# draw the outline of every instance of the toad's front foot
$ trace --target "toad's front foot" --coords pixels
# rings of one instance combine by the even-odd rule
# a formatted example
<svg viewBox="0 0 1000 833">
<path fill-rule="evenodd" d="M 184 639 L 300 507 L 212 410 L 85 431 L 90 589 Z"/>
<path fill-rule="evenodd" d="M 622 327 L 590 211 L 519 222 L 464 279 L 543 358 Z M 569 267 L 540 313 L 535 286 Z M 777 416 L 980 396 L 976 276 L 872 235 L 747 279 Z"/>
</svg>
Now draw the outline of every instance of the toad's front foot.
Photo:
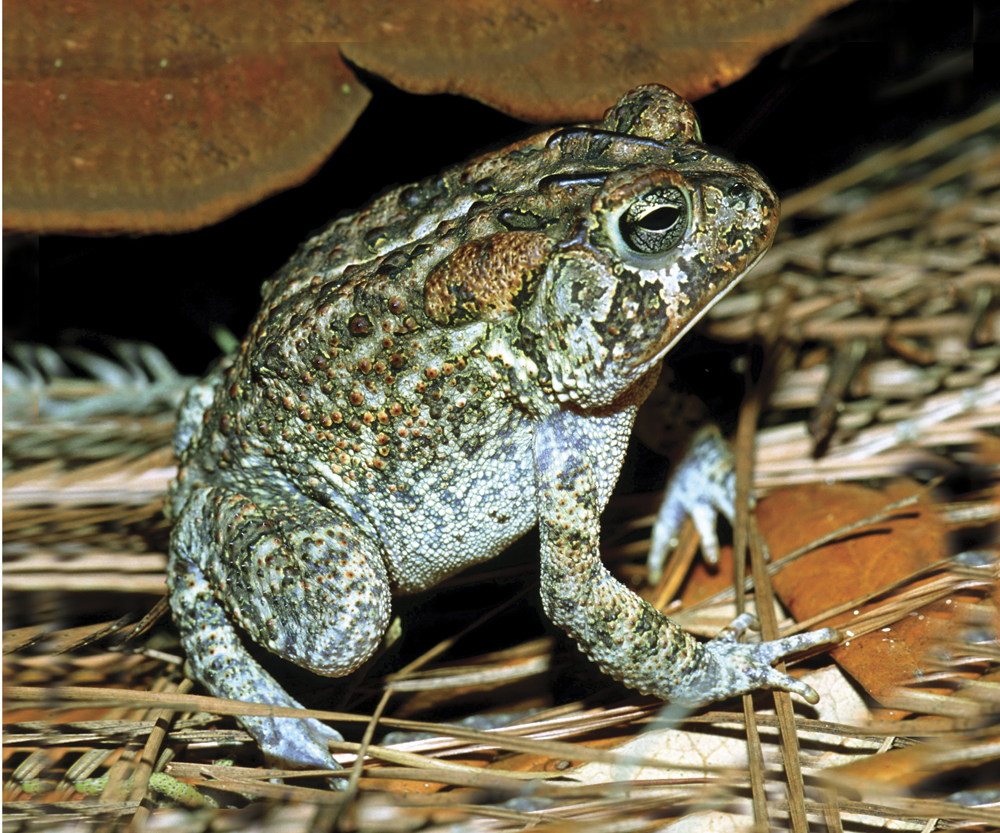
<svg viewBox="0 0 1000 833">
<path fill-rule="evenodd" d="M 674 702 L 694 706 L 745 694 L 762 688 L 782 690 L 797 694 L 810 704 L 819 702 L 819 695 L 811 686 L 772 667 L 772 663 L 796 653 L 839 641 L 840 635 L 835 629 L 827 628 L 762 643 L 744 643 L 737 640 L 754 620 L 750 614 L 743 613 L 713 639 L 704 645 L 706 659 L 701 668 L 705 673 L 697 674 L 683 690 L 671 698 Z"/>
</svg>

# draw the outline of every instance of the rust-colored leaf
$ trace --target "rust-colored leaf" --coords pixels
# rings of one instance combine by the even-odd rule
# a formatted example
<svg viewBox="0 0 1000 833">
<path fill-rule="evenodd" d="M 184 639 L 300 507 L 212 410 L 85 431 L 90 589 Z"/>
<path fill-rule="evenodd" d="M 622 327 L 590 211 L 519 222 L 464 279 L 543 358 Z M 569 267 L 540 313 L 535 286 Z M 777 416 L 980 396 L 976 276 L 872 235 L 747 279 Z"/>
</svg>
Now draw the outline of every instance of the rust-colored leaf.
<svg viewBox="0 0 1000 833">
<path fill-rule="evenodd" d="M 918 502 L 891 515 L 890 519 L 860 530 L 823 547 L 792 564 L 773 577 L 775 591 L 797 619 L 807 618 L 870 593 L 878 592 L 919 569 L 947 557 L 946 531 L 925 494 Z M 875 699 L 886 698 L 898 685 L 919 678 L 926 667 L 926 652 L 939 637 L 947 606 L 934 605 L 906 613 L 902 619 L 864 636 L 852 638 L 852 623 L 860 621 L 883 601 L 875 598 L 823 623 L 838 627 L 849 639 L 831 654 Z M 877 513 L 885 505 L 921 491 L 917 483 L 897 482 L 880 491 L 853 485 L 810 485 L 779 491 L 762 500 L 757 509 L 759 524 L 773 556 L 778 559 L 815 539 Z"/>
<path fill-rule="evenodd" d="M 103 0 L 18 0 L 4 4 L 3 189 L 5 231 L 114 233 L 182 231 L 213 223 L 275 192 L 303 181 L 321 164 L 346 133 L 370 97 L 342 61 L 335 43 L 289 43 L 279 8 L 248 23 L 246 4 L 231 0 L 195 5 L 112 2 Z"/>
<path fill-rule="evenodd" d="M 4 6 L 4 231 L 9 232 L 174 232 L 209 224 L 310 176 L 348 131 L 370 97 L 341 59 L 341 54 L 409 91 L 462 93 L 529 121 L 550 122 L 597 118 L 625 91 L 641 83 L 662 82 L 693 99 L 742 76 L 768 51 L 796 36 L 815 18 L 843 4 L 846 0 L 736 0 L 726 3 L 640 1 L 626 4 L 547 0 L 524 6 L 489 0 L 416 3 L 277 0 L 266 5 L 227 0 L 196 4 L 160 4 L 119 0 L 12 0 Z"/>
<path fill-rule="evenodd" d="M 1000 470 L 1000 438 L 983 432 L 976 447 L 978 464 L 985 470 L 995 472 Z M 992 613 L 992 622 L 991 626 L 994 633 L 1000 633 L 1000 582 L 994 582 L 990 593 L 991 603 L 988 608 Z M 989 494 L 994 505 L 1000 504 L 1000 482 L 994 481 L 989 487 Z M 991 523 L 988 519 L 985 523 Z"/>
<path fill-rule="evenodd" d="M 888 750 L 879 754 L 864 756 L 826 772 L 824 776 L 850 785 L 863 784 L 880 784 L 900 788 L 918 783 L 928 775 L 928 763 L 934 759 L 934 749 L 923 746 L 912 746 L 903 748 Z"/>
<path fill-rule="evenodd" d="M 847 3 L 843 0 L 734 0 L 706 3 L 701 0 L 638 0 L 626 3 L 597 3 L 586 0 L 542 0 L 529 4 L 513 4 L 488 0 L 456 0 L 424 4 L 382 1 L 357 3 L 349 12 L 350 28 L 358 27 L 358 40 L 343 45 L 344 56 L 402 88 L 417 93 L 454 93 L 466 95 L 528 121 L 564 121 L 597 119 L 624 91 L 643 83 L 663 82 L 688 98 L 698 98 L 743 76 L 769 51 L 797 36 L 816 18 Z"/>
<path fill-rule="evenodd" d="M 995 760 L 997 743 L 993 737 L 959 746 L 946 743 L 926 744 L 893 749 L 873 755 L 867 755 L 823 772 L 823 779 L 837 785 L 861 791 L 883 788 L 901 790 L 913 787 L 930 778 L 940 778 L 947 773 L 969 767 L 971 763 L 975 763 L 983 751 Z"/>
</svg>

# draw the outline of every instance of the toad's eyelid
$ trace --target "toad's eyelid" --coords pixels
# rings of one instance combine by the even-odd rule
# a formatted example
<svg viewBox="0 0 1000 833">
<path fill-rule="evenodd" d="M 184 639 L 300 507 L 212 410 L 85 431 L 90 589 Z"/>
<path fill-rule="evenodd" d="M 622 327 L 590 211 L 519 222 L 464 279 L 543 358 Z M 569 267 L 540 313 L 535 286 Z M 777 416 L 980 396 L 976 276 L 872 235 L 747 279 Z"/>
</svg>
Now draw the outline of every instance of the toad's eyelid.
<svg viewBox="0 0 1000 833">
<path fill-rule="evenodd" d="M 638 196 L 633 205 L 641 205 L 656 208 L 670 205 L 680 207 L 687 205 L 687 200 L 681 189 L 674 186 L 657 186 Z"/>
</svg>

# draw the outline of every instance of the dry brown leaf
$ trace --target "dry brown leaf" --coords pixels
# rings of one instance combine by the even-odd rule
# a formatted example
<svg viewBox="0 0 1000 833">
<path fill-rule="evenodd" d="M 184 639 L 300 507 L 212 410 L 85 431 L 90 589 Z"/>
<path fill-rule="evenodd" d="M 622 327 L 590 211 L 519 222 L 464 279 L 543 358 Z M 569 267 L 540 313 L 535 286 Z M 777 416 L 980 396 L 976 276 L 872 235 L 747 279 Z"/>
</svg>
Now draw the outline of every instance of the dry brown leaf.
<svg viewBox="0 0 1000 833">
<path fill-rule="evenodd" d="M 983 431 L 976 447 L 976 456 L 977 464 L 987 471 L 1000 472 L 1000 437 Z M 995 478 L 990 488 L 989 493 L 995 506 L 1000 506 L 1000 478 Z M 1000 619 L 996 624 L 1000 627 Z"/>
<path fill-rule="evenodd" d="M 797 619 L 808 618 L 869 593 L 876 593 L 915 571 L 948 557 L 945 525 L 939 520 L 929 499 L 924 494 L 918 502 L 883 521 L 830 543 L 777 573 L 772 580 L 776 593 Z M 867 635 L 852 639 L 851 624 L 879 605 L 877 599 L 831 619 L 825 623 L 839 628 L 849 639 L 831 654 L 876 700 L 887 696 L 900 685 L 921 677 L 929 647 L 941 637 L 941 626 L 952 605 L 940 603 L 907 614 L 903 619 Z M 776 492 L 762 500 L 756 511 L 760 527 L 776 560 L 817 538 L 876 513 L 884 505 L 920 492 L 920 485 L 910 482 L 895 482 L 879 492 L 859 486 L 814 484 Z"/>
<path fill-rule="evenodd" d="M 341 60 L 336 43 L 290 44 L 278 8 L 248 23 L 246 4 L 235 0 L 189 5 L 80 0 L 71 6 L 50 0 L 18 0 L 4 4 L 3 50 L 4 90 L 3 102 L 4 231 L 116 233 L 121 231 L 174 232 L 211 224 L 275 192 L 302 182 L 317 169 L 349 130 L 371 96 Z"/>
<path fill-rule="evenodd" d="M 878 784 L 900 789 L 918 783 L 927 777 L 930 772 L 939 771 L 939 766 L 935 764 L 936 750 L 931 746 L 920 745 L 888 750 L 876 755 L 870 755 L 848 763 L 824 774 L 835 778 L 837 782 L 853 786 L 863 784 Z"/>
<path fill-rule="evenodd" d="M 743 76 L 769 51 L 795 37 L 817 18 L 846 3 L 842 0 L 774 0 L 764 3 L 748 0 L 706 3 L 701 0 L 638 0 L 628 3 L 596 3 L 577 0 L 540 0 L 527 6 L 487 0 L 451 0 L 429 4 L 381 2 L 355 3 L 353 18 L 361 27 L 358 40 L 342 45 L 345 57 L 413 93 L 456 93 L 473 98 L 528 121 L 568 121 L 597 119 L 624 91 L 651 80 L 668 85 L 687 98 L 698 98 Z"/>
<path fill-rule="evenodd" d="M 370 97 L 341 58 L 340 54 L 411 92 L 465 94 L 525 120 L 549 122 L 598 118 L 623 92 L 641 83 L 664 82 L 691 99 L 741 77 L 768 51 L 794 37 L 818 17 L 846 0 L 774 0 L 762 6 L 753 0 L 733 0 L 724 4 L 644 2 L 604 4 L 549 0 L 525 7 L 495 1 L 415 3 L 277 0 L 264 6 L 233 0 L 199 4 L 160 4 L 114 0 L 13 0 L 4 5 L 4 231 L 43 233 L 177 232 L 213 223 L 278 191 L 304 181 L 342 140 Z"/>
</svg>

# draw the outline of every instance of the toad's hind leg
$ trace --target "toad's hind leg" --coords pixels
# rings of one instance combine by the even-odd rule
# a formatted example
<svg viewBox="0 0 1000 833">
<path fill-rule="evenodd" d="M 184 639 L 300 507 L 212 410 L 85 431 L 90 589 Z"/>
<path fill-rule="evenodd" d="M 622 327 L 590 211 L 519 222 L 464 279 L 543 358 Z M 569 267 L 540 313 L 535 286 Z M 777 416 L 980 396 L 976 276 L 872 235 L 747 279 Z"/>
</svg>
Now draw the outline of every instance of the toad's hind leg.
<svg viewBox="0 0 1000 833">
<path fill-rule="evenodd" d="M 282 706 L 301 707 L 245 650 L 233 620 L 255 641 L 284 658 L 324 676 L 340 677 L 357 668 L 374 652 L 389 622 L 390 592 L 384 563 L 372 541 L 328 510 L 314 504 L 260 504 L 222 488 L 196 487 L 180 512 L 172 534 L 169 579 L 172 606 L 192 675 L 218 697 Z M 336 731 L 315 720 L 243 716 L 239 722 L 257 739 L 269 760 L 291 766 L 336 768 L 326 741 L 343 739 Z"/>
</svg>

